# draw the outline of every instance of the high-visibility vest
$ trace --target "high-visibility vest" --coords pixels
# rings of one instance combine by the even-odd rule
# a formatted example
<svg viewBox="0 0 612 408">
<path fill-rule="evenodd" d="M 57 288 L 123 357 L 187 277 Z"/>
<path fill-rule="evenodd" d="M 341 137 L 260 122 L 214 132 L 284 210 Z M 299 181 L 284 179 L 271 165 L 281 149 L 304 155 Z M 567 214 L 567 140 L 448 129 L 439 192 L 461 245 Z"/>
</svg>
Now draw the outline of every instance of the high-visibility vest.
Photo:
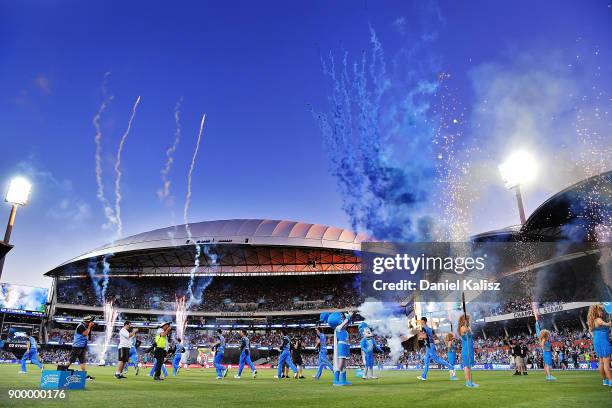
<svg viewBox="0 0 612 408">
<path fill-rule="evenodd" d="M 164 348 L 165 350 L 166 344 L 166 338 L 165 336 L 157 335 L 155 339 L 157 349 L 158 348 Z"/>
</svg>

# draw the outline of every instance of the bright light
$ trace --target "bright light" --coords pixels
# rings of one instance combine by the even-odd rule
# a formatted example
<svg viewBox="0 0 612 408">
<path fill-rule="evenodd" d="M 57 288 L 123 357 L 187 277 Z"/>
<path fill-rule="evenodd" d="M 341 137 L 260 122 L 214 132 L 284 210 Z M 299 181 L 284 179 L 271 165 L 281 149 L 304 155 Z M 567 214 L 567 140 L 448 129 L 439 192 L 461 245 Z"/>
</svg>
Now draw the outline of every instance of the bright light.
<svg viewBox="0 0 612 408">
<path fill-rule="evenodd" d="M 520 151 L 512 154 L 504 163 L 499 166 L 499 170 L 507 188 L 511 188 L 531 182 L 535 179 L 537 172 L 537 165 L 533 157 L 528 152 Z"/>
<path fill-rule="evenodd" d="M 19 205 L 23 205 L 27 204 L 31 190 L 32 185 L 28 180 L 22 177 L 16 177 L 11 180 L 8 191 L 5 198 L 5 201 L 14 204 Z"/>
</svg>

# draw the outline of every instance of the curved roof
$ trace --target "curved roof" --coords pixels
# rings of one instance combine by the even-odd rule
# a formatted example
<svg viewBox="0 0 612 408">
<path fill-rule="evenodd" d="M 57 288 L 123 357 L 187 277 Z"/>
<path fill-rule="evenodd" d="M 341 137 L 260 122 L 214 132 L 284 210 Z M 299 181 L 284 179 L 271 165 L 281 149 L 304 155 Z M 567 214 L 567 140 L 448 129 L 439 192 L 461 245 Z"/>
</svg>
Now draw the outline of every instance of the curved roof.
<svg viewBox="0 0 612 408">
<path fill-rule="evenodd" d="M 546 240 L 565 239 L 563 227 L 571 225 L 587 232 L 591 228 L 599 224 L 609 225 L 612 219 L 612 171 L 608 171 L 580 181 L 553 195 L 540 205 L 529 217 L 523 225 L 513 226 L 497 230 L 484 232 L 470 237 L 474 241 L 495 241 L 508 242 L 518 240 Z"/>
<path fill-rule="evenodd" d="M 199 242 L 205 244 L 243 244 L 258 246 L 282 246 L 307 247 L 352 250 L 360 250 L 360 243 L 367 240 L 366 235 L 360 234 L 341 228 L 317 224 L 283 220 L 253 219 L 231 219 L 225 220 L 206 221 L 163 228 L 142 233 L 121 239 L 65 262 L 61 266 L 78 261 L 111 253 L 116 254 L 124 252 L 160 248 L 179 247 Z"/>
<path fill-rule="evenodd" d="M 612 215 L 612 170 L 591 177 L 574 184 L 557 193 L 545 201 L 534 211 L 521 228 L 521 233 L 528 234 L 537 229 L 556 227 L 568 223 L 577 218 L 581 218 L 588 222 L 597 223 L 609 223 Z"/>
</svg>

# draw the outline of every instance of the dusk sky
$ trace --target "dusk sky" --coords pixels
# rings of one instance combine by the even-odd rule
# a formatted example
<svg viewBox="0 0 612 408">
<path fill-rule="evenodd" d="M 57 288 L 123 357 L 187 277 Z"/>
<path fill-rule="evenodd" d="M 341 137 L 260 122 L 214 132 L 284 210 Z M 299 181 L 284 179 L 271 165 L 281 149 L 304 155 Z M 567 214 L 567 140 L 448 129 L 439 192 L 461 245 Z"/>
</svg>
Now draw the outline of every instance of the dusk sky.
<svg viewBox="0 0 612 408">
<path fill-rule="evenodd" d="M 577 110 L 603 150 L 610 147 L 612 9 L 610 1 L 442 1 L 438 3 L 399 1 L 173 1 L 0 1 L 0 135 L 4 154 L 0 166 L 0 183 L 5 186 L 13 175 L 24 174 L 34 183 L 30 204 L 19 209 L 11 243 L 16 246 L 7 257 L 1 281 L 46 286 L 51 282 L 41 275 L 58 264 L 112 240 L 113 236 L 96 195 L 94 127 L 92 121 L 103 100 L 102 87 L 106 77 L 107 94 L 115 96 L 101 116 L 104 187 L 108 199 L 114 202 L 114 167 L 117 148 L 137 96 L 142 97 L 122 154 L 122 216 L 125 236 L 181 222 L 187 175 L 202 113 L 206 114 L 202 143 L 195 168 L 190 221 L 235 218 L 263 218 L 296 220 L 350 228 L 350 222 L 342 207 L 336 180 L 329 172 L 329 156 L 310 108 L 327 112 L 331 84 L 322 71 L 320 55 L 345 50 L 355 59 L 370 48 L 370 26 L 375 30 L 388 58 L 435 31 L 436 39 L 428 43 L 428 54 L 437 60 L 439 71 L 450 75 L 447 85 L 457 105 L 458 123 L 467 145 L 480 147 L 484 152 L 473 166 L 497 176 L 497 169 L 487 165 L 501 159 L 508 149 L 504 127 L 516 119 L 532 133 L 530 144 L 542 158 L 543 169 L 534 185 L 524 191 L 528 214 L 550 195 L 578 179 L 575 165 L 562 171 L 550 166 L 580 153 L 575 123 Z M 469 231 L 476 233 L 518 223 L 514 197 L 497 180 L 475 202 Z M 172 201 L 161 201 L 157 193 L 162 186 L 161 171 L 175 134 L 174 107 L 181 97 L 182 135 L 169 176 Z M 609 168 L 610 155 L 583 159 Z M 0 218 L 2 229 L 10 208 L 3 203 Z M 517 110 L 494 112 L 499 103 Z"/>
</svg>

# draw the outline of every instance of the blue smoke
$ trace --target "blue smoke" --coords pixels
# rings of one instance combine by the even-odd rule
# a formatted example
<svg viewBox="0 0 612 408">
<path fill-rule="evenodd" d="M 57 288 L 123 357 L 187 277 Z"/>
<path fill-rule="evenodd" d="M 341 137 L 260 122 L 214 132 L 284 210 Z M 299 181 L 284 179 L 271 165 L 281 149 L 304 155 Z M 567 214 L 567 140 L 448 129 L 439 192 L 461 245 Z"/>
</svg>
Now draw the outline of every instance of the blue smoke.
<svg viewBox="0 0 612 408">
<path fill-rule="evenodd" d="M 102 304 L 102 294 L 101 283 L 102 279 L 97 273 L 97 268 L 98 264 L 97 259 L 91 258 L 88 263 L 88 273 L 92 282 L 95 294 L 99 304 Z"/>
<path fill-rule="evenodd" d="M 196 249 L 194 266 L 190 271 L 190 278 L 187 290 L 187 308 L 194 304 L 201 304 L 203 300 L 203 296 L 206 289 L 212 282 L 213 278 L 210 276 L 204 276 L 196 278 L 195 274 L 199 268 L 200 264 L 200 258 L 203 251 L 206 256 L 210 261 L 213 268 L 217 265 L 218 255 L 214 253 L 210 250 L 209 246 L 205 245 L 196 244 Z"/>
<path fill-rule="evenodd" d="M 339 64 L 333 51 L 326 59 L 322 58 L 323 72 L 331 81 L 333 88 L 329 97 L 330 113 L 313 113 L 320 126 L 326 148 L 330 154 L 331 172 L 337 179 L 344 210 L 349 217 L 353 230 L 365 232 L 380 240 L 408 241 L 427 238 L 431 227 L 427 209 L 439 172 L 436 150 L 433 142 L 437 125 L 431 102 L 438 90 L 439 82 L 431 64 L 422 62 L 422 46 L 399 53 L 393 61 L 394 72 L 389 74 L 382 46 L 374 30 L 370 27 L 371 53 L 364 52 L 359 60 L 350 63 L 348 53 L 344 52 Z M 426 41 L 431 41 L 431 37 L 424 37 Z M 401 67 L 409 67 L 404 72 Z"/>
<path fill-rule="evenodd" d="M 88 263 L 87 271 L 92 283 L 97 300 L 100 305 L 104 304 L 110 276 L 110 265 L 107 259 L 114 255 L 112 254 L 106 254 L 102 259 L 102 275 L 98 273 L 99 262 L 97 258 L 91 258 Z"/>
</svg>

